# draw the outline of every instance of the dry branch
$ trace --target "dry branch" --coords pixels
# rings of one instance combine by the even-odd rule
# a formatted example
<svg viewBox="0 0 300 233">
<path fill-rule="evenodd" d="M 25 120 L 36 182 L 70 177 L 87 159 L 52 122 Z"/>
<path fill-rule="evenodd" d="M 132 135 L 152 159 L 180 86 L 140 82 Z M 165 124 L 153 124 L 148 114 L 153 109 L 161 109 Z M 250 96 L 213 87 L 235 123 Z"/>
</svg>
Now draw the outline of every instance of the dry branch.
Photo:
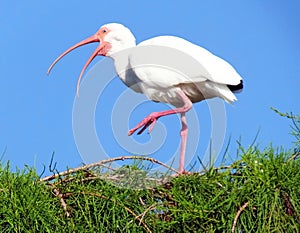
<svg viewBox="0 0 300 233">
<path fill-rule="evenodd" d="M 292 156 L 287 159 L 286 163 L 290 162 L 290 161 L 294 160 L 300 155 L 300 151 L 297 151 L 297 152 L 292 155 Z"/>
<path fill-rule="evenodd" d="M 61 205 L 65 212 L 67 217 L 70 217 L 70 214 L 67 208 L 66 202 L 64 201 L 63 196 L 59 191 L 58 189 L 54 188 L 53 191 L 56 197 L 57 196 L 60 200 Z"/>
<path fill-rule="evenodd" d="M 242 211 L 248 206 L 249 202 L 245 202 L 247 203 L 244 203 L 244 205 L 240 207 L 236 214 L 236 215 L 233 222 L 232 231 L 230 232 L 234 233 L 237 222 L 238 219 Z"/>
<path fill-rule="evenodd" d="M 119 156 L 121 157 L 117 157 L 104 160 L 86 165 L 79 167 L 67 170 L 67 171 L 62 172 L 45 177 L 39 180 L 43 182 L 48 181 L 64 176 L 84 170 L 99 166 L 103 166 L 104 164 L 113 162 L 114 161 L 133 159 L 143 160 L 150 161 L 150 162 L 158 164 L 176 173 L 177 174 L 179 174 L 178 171 L 171 167 L 153 158 L 140 156 Z"/>
</svg>

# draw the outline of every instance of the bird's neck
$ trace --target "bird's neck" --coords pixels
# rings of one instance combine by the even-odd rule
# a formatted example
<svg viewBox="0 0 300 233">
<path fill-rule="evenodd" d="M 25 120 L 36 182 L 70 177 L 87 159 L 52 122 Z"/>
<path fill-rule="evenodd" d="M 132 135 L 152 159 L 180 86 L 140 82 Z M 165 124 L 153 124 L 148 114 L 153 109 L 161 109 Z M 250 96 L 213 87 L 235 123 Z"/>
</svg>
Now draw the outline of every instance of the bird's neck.
<svg viewBox="0 0 300 233">
<path fill-rule="evenodd" d="M 125 74 L 127 69 L 130 68 L 130 62 L 129 64 L 130 59 L 130 55 L 135 47 L 136 46 L 132 46 L 127 48 L 111 54 L 110 56 L 113 60 L 116 71 L 121 79 Z"/>
<path fill-rule="evenodd" d="M 127 40 L 121 40 L 113 39 L 115 40 L 111 40 L 110 43 L 111 47 L 107 54 L 107 55 L 115 60 L 119 55 L 119 53 L 123 53 L 124 50 L 128 50 L 137 46 L 136 45 L 135 39 Z"/>
</svg>

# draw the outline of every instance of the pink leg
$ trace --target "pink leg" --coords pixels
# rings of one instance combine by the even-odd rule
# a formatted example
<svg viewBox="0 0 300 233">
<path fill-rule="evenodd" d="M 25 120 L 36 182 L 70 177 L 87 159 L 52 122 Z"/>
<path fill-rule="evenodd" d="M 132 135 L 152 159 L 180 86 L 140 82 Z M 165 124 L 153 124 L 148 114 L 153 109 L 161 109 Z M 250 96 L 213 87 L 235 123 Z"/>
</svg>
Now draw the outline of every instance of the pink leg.
<svg viewBox="0 0 300 233">
<path fill-rule="evenodd" d="M 179 94 L 179 95 L 183 101 L 183 106 L 172 110 L 170 110 L 159 112 L 154 112 L 152 113 L 141 121 L 136 127 L 130 130 L 129 130 L 128 134 L 129 136 L 133 134 L 136 130 L 140 129 L 139 133 L 137 134 L 141 134 L 146 128 L 150 126 L 149 131 L 148 129 L 149 134 L 152 130 L 156 122 L 159 117 L 168 115 L 173 114 L 181 113 L 181 118 L 182 128 L 180 132 L 181 140 L 180 157 L 178 173 L 183 174 L 185 173 L 184 167 L 184 163 L 186 147 L 187 138 L 188 134 L 188 130 L 185 113 L 191 109 L 192 107 L 192 103 L 188 97 L 181 91 L 177 93 Z"/>
<path fill-rule="evenodd" d="M 184 162 L 186 149 L 186 145 L 188 134 L 188 129 L 186 119 L 185 113 L 181 113 L 181 118 L 182 128 L 180 132 L 181 140 L 180 156 L 179 167 L 178 172 L 181 174 L 185 173 L 184 166 Z"/>
<path fill-rule="evenodd" d="M 129 130 L 128 134 L 129 136 L 133 134 L 136 130 L 140 129 L 141 130 L 137 133 L 140 134 L 144 131 L 144 130 L 150 126 L 148 133 L 152 133 L 151 132 L 158 118 L 168 115 L 180 113 L 184 113 L 188 111 L 192 108 L 192 103 L 188 97 L 181 91 L 179 91 L 178 94 L 181 98 L 183 102 L 183 106 L 181 107 L 170 110 L 168 110 L 160 112 L 154 112 L 149 115 L 140 122 L 137 126 L 130 130 Z"/>
</svg>

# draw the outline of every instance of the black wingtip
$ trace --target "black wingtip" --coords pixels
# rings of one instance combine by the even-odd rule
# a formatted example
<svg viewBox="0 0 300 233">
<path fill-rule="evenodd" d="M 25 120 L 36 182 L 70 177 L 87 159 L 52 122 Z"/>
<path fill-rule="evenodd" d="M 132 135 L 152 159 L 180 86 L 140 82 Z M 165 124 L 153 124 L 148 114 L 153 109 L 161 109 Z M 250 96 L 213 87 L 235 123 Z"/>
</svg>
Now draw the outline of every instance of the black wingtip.
<svg viewBox="0 0 300 233">
<path fill-rule="evenodd" d="M 227 85 L 227 86 L 232 92 L 237 93 L 241 92 L 244 87 L 243 82 L 243 80 L 240 80 L 240 83 L 236 85 Z"/>
</svg>

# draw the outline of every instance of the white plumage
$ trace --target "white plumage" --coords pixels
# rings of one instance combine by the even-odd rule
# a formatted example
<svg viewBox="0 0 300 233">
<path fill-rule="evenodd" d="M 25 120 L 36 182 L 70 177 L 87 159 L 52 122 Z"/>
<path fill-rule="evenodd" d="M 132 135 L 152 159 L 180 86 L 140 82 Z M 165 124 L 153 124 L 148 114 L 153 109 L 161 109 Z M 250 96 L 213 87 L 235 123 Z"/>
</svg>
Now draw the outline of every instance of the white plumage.
<svg viewBox="0 0 300 233">
<path fill-rule="evenodd" d="M 183 90 L 186 95 L 190 98 L 192 102 L 197 102 L 208 98 L 219 97 L 230 103 L 237 100 L 235 96 L 227 85 L 236 86 L 240 84 L 242 79 L 233 67 L 229 63 L 213 54 L 207 50 L 188 41 L 178 37 L 172 36 L 159 36 L 144 41 L 135 46 L 135 51 L 142 46 L 160 46 L 170 48 L 177 50 L 192 57 L 205 69 L 198 69 L 199 73 L 195 73 L 191 75 L 185 74 L 181 75 L 164 67 L 148 66 L 141 66 L 141 61 L 146 59 L 140 56 L 149 57 L 160 57 L 164 54 L 146 54 L 136 53 L 130 54 L 126 68 L 131 67 L 133 71 L 127 71 L 129 74 L 124 74 L 124 67 L 119 67 L 116 64 L 116 70 L 123 82 L 130 87 L 134 84 L 138 84 L 133 89 L 138 92 L 144 93 L 148 98 L 155 101 L 169 103 L 175 106 L 181 105 L 176 99 L 174 94 L 179 87 Z M 117 55 L 110 54 L 118 64 L 118 52 Z M 145 51 L 150 53 L 150 49 Z M 159 48 L 155 51 L 159 53 Z M 180 62 L 180 57 L 178 57 L 178 62 Z"/>
<path fill-rule="evenodd" d="M 180 113 L 182 122 L 181 137 L 182 139 L 181 146 L 179 172 L 184 174 L 184 162 L 187 134 L 187 127 L 185 113 L 192 107 L 192 103 L 210 98 L 219 97 L 230 103 L 237 100 L 233 92 L 237 92 L 242 90 L 243 86 L 242 78 L 230 64 L 224 60 L 216 56 L 207 50 L 188 41 L 178 37 L 172 36 L 159 36 L 144 41 L 136 45 L 135 38 L 129 29 L 120 24 L 114 23 L 103 25 L 96 34 L 87 39 L 80 42 L 69 49 L 57 58 L 50 67 L 48 73 L 59 59 L 74 49 L 85 44 L 95 42 L 100 42 L 100 44 L 85 65 L 78 80 L 77 89 L 78 90 L 81 78 L 85 70 L 94 57 L 98 55 L 107 56 L 111 57 L 114 61 L 116 70 L 121 80 L 129 87 L 136 91 L 144 94 L 153 101 L 169 103 L 175 106 L 175 109 L 151 114 L 139 123 L 136 127 L 129 131 L 129 135 L 133 134 L 136 130 L 141 128 L 140 134 L 150 125 L 149 131 L 150 133 L 156 121 L 160 117 L 172 114 Z"/>
</svg>

